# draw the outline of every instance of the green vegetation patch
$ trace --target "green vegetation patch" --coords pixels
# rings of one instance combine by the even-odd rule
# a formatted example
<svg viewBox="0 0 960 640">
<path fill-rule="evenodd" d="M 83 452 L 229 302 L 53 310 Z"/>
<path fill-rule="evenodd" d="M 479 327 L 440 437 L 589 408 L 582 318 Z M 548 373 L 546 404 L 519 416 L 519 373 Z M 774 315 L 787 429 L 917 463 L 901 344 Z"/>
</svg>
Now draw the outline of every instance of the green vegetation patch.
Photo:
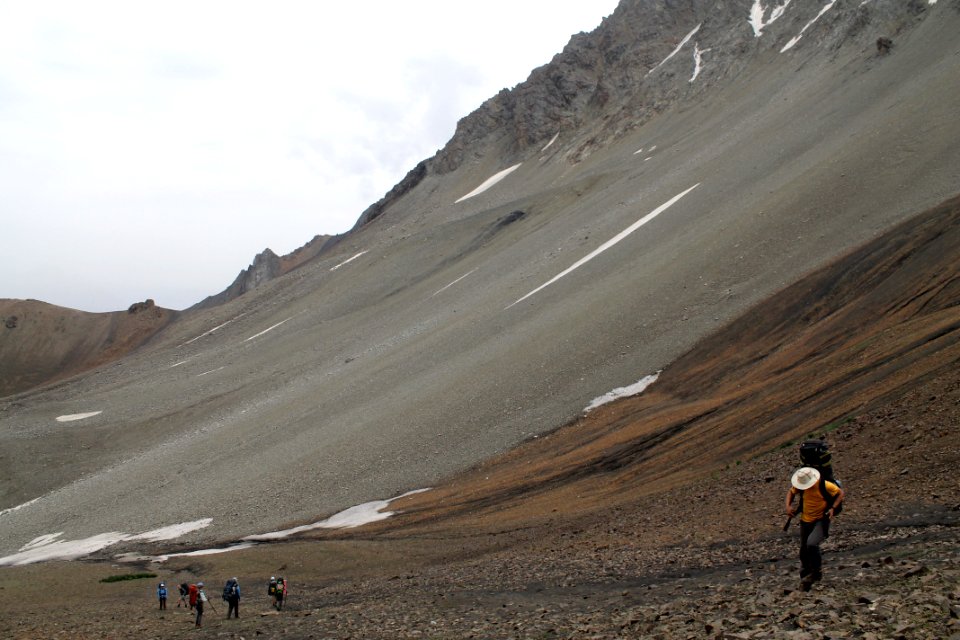
<svg viewBox="0 0 960 640">
<path fill-rule="evenodd" d="M 157 574 L 151 573 L 135 573 L 133 574 L 125 574 L 109 576 L 100 580 L 101 583 L 109 583 L 123 581 L 158 577 Z"/>
</svg>

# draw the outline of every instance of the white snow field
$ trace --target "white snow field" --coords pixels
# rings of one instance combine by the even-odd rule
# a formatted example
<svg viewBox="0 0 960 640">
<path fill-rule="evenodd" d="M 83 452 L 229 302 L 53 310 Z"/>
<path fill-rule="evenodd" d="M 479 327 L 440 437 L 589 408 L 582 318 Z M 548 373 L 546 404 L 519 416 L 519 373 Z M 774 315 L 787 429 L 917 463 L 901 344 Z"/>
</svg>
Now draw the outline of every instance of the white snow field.
<svg viewBox="0 0 960 640">
<path fill-rule="evenodd" d="M 61 540 L 62 532 L 39 536 L 21 547 L 17 553 L 0 558 L 0 566 L 17 566 L 51 560 L 70 560 L 84 557 L 120 542 L 139 540 L 153 542 L 174 539 L 208 526 L 212 523 L 211 517 L 200 520 L 173 525 L 134 535 L 118 532 L 108 532 L 77 540 Z"/>
</svg>

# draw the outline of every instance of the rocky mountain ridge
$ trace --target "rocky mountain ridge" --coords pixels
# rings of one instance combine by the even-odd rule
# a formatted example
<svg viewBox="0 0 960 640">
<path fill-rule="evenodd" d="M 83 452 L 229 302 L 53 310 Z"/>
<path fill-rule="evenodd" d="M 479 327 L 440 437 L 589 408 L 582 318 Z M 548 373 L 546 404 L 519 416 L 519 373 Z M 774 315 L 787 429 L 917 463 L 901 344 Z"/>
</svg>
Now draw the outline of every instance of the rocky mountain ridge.
<svg viewBox="0 0 960 640">
<path fill-rule="evenodd" d="M 781 2 L 713 2 L 706 0 L 626 0 L 593 32 L 574 35 L 566 47 L 547 64 L 534 70 L 527 80 L 512 89 L 504 89 L 458 122 L 454 136 L 437 154 L 419 164 L 395 188 L 361 215 L 355 229 L 377 218 L 431 174 L 442 176 L 485 156 L 497 156 L 505 167 L 541 148 L 541 153 L 562 137 L 552 153 L 560 153 L 566 163 L 575 164 L 597 149 L 602 148 L 638 129 L 659 113 L 696 101 L 719 84 L 739 74 L 754 61 L 790 51 L 802 33 L 806 45 L 831 51 L 847 46 L 884 56 L 890 49 L 875 47 L 880 38 L 892 43 L 900 33 L 922 19 L 933 3 L 921 0 L 823 3 L 801 0 Z"/>
</svg>

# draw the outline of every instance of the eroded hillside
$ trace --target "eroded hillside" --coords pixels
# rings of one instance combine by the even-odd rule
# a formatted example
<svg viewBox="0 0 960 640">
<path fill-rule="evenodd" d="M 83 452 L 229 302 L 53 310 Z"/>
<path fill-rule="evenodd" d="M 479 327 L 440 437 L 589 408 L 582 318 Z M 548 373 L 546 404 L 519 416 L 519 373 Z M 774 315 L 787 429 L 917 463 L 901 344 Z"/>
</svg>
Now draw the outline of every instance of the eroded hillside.
<svg viewBox="0 0 960 640">
<path fill-rule="evenodd" d="M 155 306 L 152 300 L 134 304 L 127 311 L 93 314 L 60 307 L 33 300 L 4 300 L 0 301 L 0 397 L 12 395 L 45 384 L 57 381 L 121 358 L 142 345 L 176 318 L 178 313 Z"/>
</svg>

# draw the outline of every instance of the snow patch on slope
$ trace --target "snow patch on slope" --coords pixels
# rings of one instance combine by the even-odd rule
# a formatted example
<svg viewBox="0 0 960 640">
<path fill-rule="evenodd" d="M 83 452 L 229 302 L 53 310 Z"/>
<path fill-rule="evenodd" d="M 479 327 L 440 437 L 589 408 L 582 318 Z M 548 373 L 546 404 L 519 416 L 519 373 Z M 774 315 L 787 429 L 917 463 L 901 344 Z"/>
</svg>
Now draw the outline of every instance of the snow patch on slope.
<svg viewBox="0 0 960 640">
<path fill-rule="evenodd" d="M 501 171 L 489 178 L 475 189 L 469 193 L 456 200 L 455 204 L 480 194 L 487 190 L 502 180 L 514 171 L 520 167 L 522 163 L 519 163 L 511 167 Z"/>
<path fill-rule="evenodd" d="M 712 49 L 709 48 L 700 50 L 698 43 L 695 43 L 694 50 L 694 65 L 695 65 L 693 73 L 689 81 L 691 84 L 698 76 L 702 69 L 702 62 L 703 54 L 708 52 Z"/>
<path fill-rule="evenodd" d="M 396 513 L 389 511 L 383 511 L 391 502 L 407 496 L 427 491 L 430 489 L 421 489 L 406 493 L 389 500 L 379 500 L 366 503 L 349 508 L 321 521 L 284 530 L 262 534 L 253 535 L 245 537 L 243 541 L 251 542 L 277 540 L 285 538 L 298 533 L 323 528 L 352 528 L 389 518 Z"/>
<path fill-rule="evenodd" d="M 101 414 L 102 410 L 96 411 L 76 414 L 64 415 L 58 417 L 55 419 L 59 422 L 69 422 L 81 420 L 85 419 Z"/>
<path fill-rule="evenodd" d="M 660 372 L 646 376 L 634 384 L 623 387 L 616 388 L 609 392 L 592 400 L 590 404 L 584 408 L 584 413 L 588 413 L 594 409 L 621 398 L 633 396 L 643 392 L 647 387 L 658 379 Z"/>
<path fill-rule="evenodd" d="M 140 534 L 133 535 L 121 532 L 108 532 L 77 540 L 59 540 L 63 532 L 42 535 L 32 540 L 20 548 L 18 553 L 0 558 L 0 566 L 17 566 L 52 560 L 71 560 L 86 556 L 123 541 L 139 540 L 156 541 L 173 539 L 207 526 L 212 522 L 212 517 L 199 520 L 173 525 Z"/>
<path fill-rule="evenodd" d="M 762 0 L 754 0 L 751 10 L 749 20 L 754 32 L 755 37 L 759 38 L 762 34 L 763 29 L 774 22 L 783 15 L 792 0 L 784 0 L 783 4 L 772 8 L 770 12 L 769 17 L 765 19 L 766 10 L 761 1 Z"/>
</svg>

